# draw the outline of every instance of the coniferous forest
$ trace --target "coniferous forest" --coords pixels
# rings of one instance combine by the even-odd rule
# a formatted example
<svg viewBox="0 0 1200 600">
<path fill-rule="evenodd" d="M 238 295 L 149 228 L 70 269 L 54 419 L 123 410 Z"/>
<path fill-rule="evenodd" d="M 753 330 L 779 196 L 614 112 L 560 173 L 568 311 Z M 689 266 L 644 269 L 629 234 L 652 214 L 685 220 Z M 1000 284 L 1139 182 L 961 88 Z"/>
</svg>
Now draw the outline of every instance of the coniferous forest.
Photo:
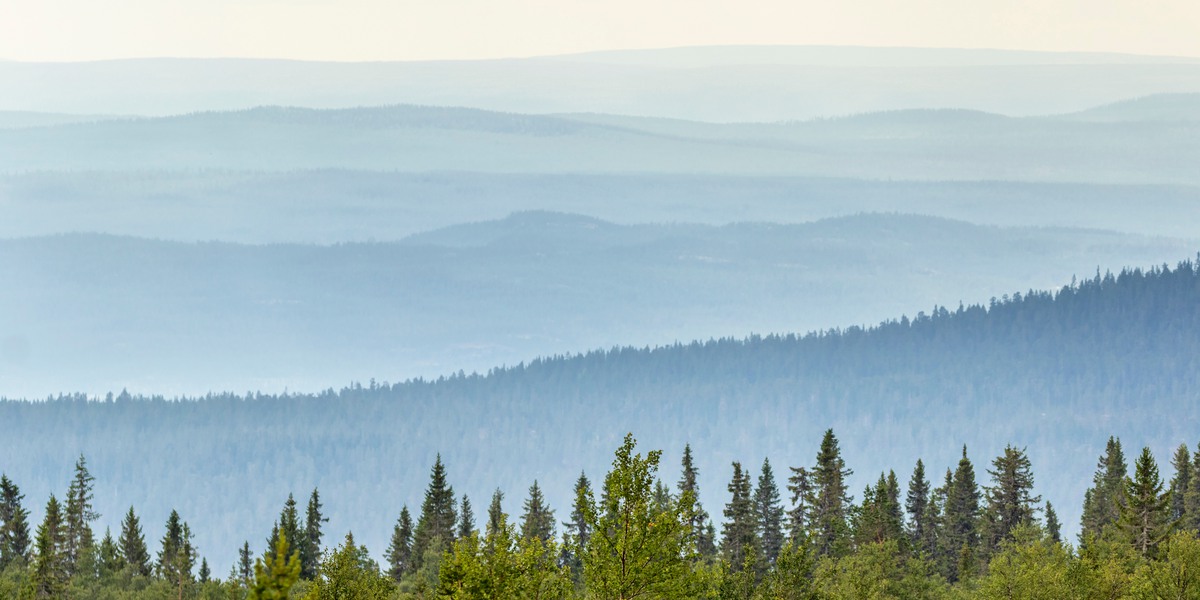
<svg viewBox="0 0 1200 600">
<path fill-rule="evenodd" d="M 1109 437 L 1082 503 L 1082 527 L 1077 539 L 1067 539 L 1054 506 L 1036 493 L 1035 473 L 1025 448 L 1010 447 L 977 467 L 966 449 L 943 476 L 919 459 L 910 472 L 889 470 L 855 495 L 848 486 L 849 469 L 834 431 L 826 430 L 811 462 L 775 472 L 768 458 L 759 467 L 734 461 L 723 507 L 706 508 L 697 500 L 698 474 L 691 446 L 685 447 L 678 469 L 662 463 L 662 451 L 641 449 L 632 435 L 626 435 L 602 479 L 579 474 L 570 506 L 550 507 L 535 480 L 523 498 L 507 498 L 498 488 L 478 516 L 466 495 L 456 496 L 447 465 L 435 459 L 421 505 L 401 507 L 381 564 L 349 533 L 337 540 L 327 534 L 319 489 L 299 500 L 290 494 L 261 544 L 242 543 L 229 571 L 214 571 L 184 517 L 174 510 L 162 526 L 143 522 L 132 505 L 121 519 L 119 531 L 93 529 L 95 480 L 81 456 L 62 498 L 50 495 L 41 524 L 32 523 L 18 483 L 0 476 L 0 598 L 400 599 L 435 598 L 758 599 L 967 598 L 1195 598 L 1200 591 L 1200 454 L 1180 444 L 1165 470 L 1148 447 L 1126 453 L 1119 439 Z"/>
</svg>

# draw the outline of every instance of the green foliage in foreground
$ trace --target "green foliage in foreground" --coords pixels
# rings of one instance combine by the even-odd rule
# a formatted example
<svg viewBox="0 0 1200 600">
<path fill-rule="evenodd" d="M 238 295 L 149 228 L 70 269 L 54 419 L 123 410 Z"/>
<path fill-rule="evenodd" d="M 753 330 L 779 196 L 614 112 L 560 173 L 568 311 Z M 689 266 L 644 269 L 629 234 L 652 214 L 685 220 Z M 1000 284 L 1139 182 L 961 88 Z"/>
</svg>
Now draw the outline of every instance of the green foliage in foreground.
<svg viewBox="0 0 1200 600">
<path fill-rule="evenodd" d="M 1009 446 L 987 471 L 991 481 L 978 486 L 967 450 L 942 487 L 930 489 L 920 462 L 907 495 L 902 494 L 894 472 L 882 475 L 856 505 L 843 486 L 844 465 L 834 432 L 828 431 L 812 467 L 793 467 L 793 529 L 780 548 L 782 508 L 768 462 L 754 491 L 750 476 L 735 463 L 726 531 L 720 552 L 703 552 L 695 526 L 704 522 L 686 461 L 678 493 L 672 493 L 659 476 L 660 450 L 638 453 L 633 435 L 627 435 L 596 495 L 585 475 L 578 480 L 572 515 L 559 538 L 535 483 L 521 527 L 509 520 L 496 493 L 482 535 L 466 509 L 454 520 L 454 499 L 441 458 L 435 465 L 417 536 L 407 510 L 403 510 L 384 568 L 349 533 L 341 544 L 319 555 L 320 502 L 314 490 L 306 526 L 300 527 L 291 497 L 273 531 L 271 548 L 250 567 L 248 545 L 225 581 L 214 578 L 192 542 L 190 526 L 173 510 L 153 569 L 134 509 L 125 516 L 119 543 L 109 531 L 98 543 L 90 533 L 90 477 L 81 470 L 64 506 L 52 495 L 31 545 L 17 540 L 27 516 L 16 484 L 2 477 L 6 506 L 0 514 L 0 532 L 6 532 L 0 594 L 3 599 L 196 600 L 498 600 L 514 598 L 538 600 L 910 600 L 1200 599 L 1200 533 L 1193 527 L 1200 505 L 1192 455 L 1185 448 L 1176 451 L 1169 488 L 1148 448 L 1141 451 L 1129 476 L 1118 440 L 1110 440 L 1088 495 L 1079 547 L 1060 541 L 1052 510 L 1034 492 L 1033 470 L 1024 450 Z"/>
</svg>

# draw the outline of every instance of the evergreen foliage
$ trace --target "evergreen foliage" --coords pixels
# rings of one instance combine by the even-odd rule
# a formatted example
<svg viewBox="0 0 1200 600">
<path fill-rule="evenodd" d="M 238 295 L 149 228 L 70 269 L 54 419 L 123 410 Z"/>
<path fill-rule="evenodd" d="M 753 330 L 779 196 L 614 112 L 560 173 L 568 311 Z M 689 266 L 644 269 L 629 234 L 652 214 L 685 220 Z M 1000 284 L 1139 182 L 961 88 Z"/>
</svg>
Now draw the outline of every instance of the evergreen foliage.
<svg viewBox="0 0 1200 600">
<path fill-rule="evenodd" d="M 1045 527 L 1047 537 L 1053 542 L 1058 543 L 1062 543 L 1061 530 L 1061 525 L 1056 512 L 1055 512 L 1051 503 L 1047 501 L 1045 507 Z"/>
<path fill-rule="evenodd" d="M 453 489 L 447 481 L 446 471 L 439 454 L 431 471 L 430 482 L 426 490 L 421 512 L 414 534 L 413 550 L 412 554 L 415 568 L 419 570 L 423 565 L 431 548 L 449 548 L 454 539 L 454 528 L 456 521 L 455 496 Z"/>
<path fill-rule="evenodd" d="M 69 583 L 70 573 L 66 552 L 67 546 L 67 532 L 61 505 L 52 494 L 46 506 L 44 519 L 37 529 L 35 541 L 35 554 L 30 575 L 30 580 L 36 598 L 58 599 L 64 596 Z"/>
<path fill-rule="evenodd" d="M 841 553 L 845 551 L 848 531 L 847 517 L 852 498 L 847 492 L 846 479 L 852 474 L 852 470 L 846 468 L 834 433 L 832 429 L 825 431 L 811 476 L 810 521 L 812 540 L 818 556 Z"/>
<path fill-rule="evenodd" d="M 120 554 L 125 565 L 130 569 L 132 574 L 144 577 L 150 576 L 152 571 L 149 553 L 139 520 L 132 506 L 123 518 L 119 546 Z"/>
<path fill-rule="evenodd" d="M 301 567 L 298 550 L 292 550 L 287 540 L 286 532 L 281 531 L 269 559 L 265 561 L 261 559 L 257 560 L 254 567 L 254 580 L 250 586 L 247 600 L 286 600 L 292 587 L 299 579 Z"/>
<path fill-rule="evenodd" d="M 529 490 L 529 497 L 524 503 L 524 511 L 522 515 L 521 536 L 535 538 L 545 543 L 553 539 L 555 526 L 554 511 L 547 506 L 542 492 L 535 479 Z"/>
<path fill-rule="evenodd" d="M 943 519 L 945 523 L 942 536 L 946 556 L 951 558 L 947 575 L 951 582 L 967 575 L 962 572 L 964 567 L 973 567 L 975 554 L 979 545 L 979 506 L 980 494 L 976 481 L 973 466 L 967 455 L 966 447 L 964 446 L 962 456 L 947 488 Z"/>
<path fill-rule="evenodd" d="M 493 494 L 491 501 L 489 505 L 487 525 L 485 531 L 485 536 L 492 536 L 499 528 L 505 514 L 502 509 L 503 493 L 500 489 L 496 489 Z"/>
<path fill-rule="evenodd" d="M 726 505 L 723 512 L 725 519 L 722 529 L 721 551 L 724 559 L 734 573 L 741 570 L 748 554 L 752 552 L 756 556 L 760 555 L 758 533 L 759 523 L 752 494 L 751 476 L 742 467 L 739 461 L 732 462 L 733 470 L 732 478 L 727 488 L 731 495 L 731 499 Z"/>
<path fill-rule="evenodd" d="M 85 458 L 81 455 L 75 465 L 74 476 L 68 489 L 65 514 L 66 534 L 65 558 L 69 572 L 73 573 L 78 566 L 82 553 L 93 546 L 94 540 L 90 523 L 100 516 L 93 509 L 94 496 L 93 492 L 94 480 L 87 468 Z"/>
<path fill-rule="evenodd" d="M 301 579 L 313 579 L 316 575 L 321 556 L 322 523 L 328 522 L 328 518 L 324 517 L 322 513 L 322 506 L 318 489 L 314 488 L 310 496 L 306 509 L 304 534 L 301 539 L 300 549 L 301 569 Z"/>
<path fill-rule="evenodd" d="M 768 565 L 774 565 L 785 543 L 783 529 L 784 510 L 769 459 L 764 459 L 754 496 L 754 508 L 758 526 L 757 533 L 761 543 L 762 556 Z"/>
<path fill-rule="evenodd" d="M 391 542 L 385 554 L 386 559 L 389 567 L 388 574 L 394 581 L 398 582 L 405 576 L 416 570 L 413 558 L 413 540 L 414 532 L 413 525 L 408 508 L 404 506 L 394 527 Z"/>
<path fill-rule="evenodd" d="M 1034 482 L 1031 463 L 1024 449 L 1017 449 L 1010 445 L 1006 447 L 1002 455 L 993 460 L 993 468 L 988 470 L 993 482 L 993 486 L 985 488 L 986 512 L 988 518 L 986 550 L 990 551 L 999 547 L 1001 542 L 1010 539 L 1012 531 L 1020 525 L 1032 525 L 1041 497 L 1033 494 Z"/>
<path fill-rule="evenodd" d="M 475 520 L 471 504 L 466 494 L 462 494 L 460 503 L 458 519 L 459 519 L 457 533 L 457 537 L 465 537 L 471 534 L 475 529 Z"/>
<path fill-rule="evenodd" d="M 1116 524 L 1121 512 L 1124 482 L 1127 475 L 1127 466 L 1120 442 L 1117 438 L 1110 436 L 1104 453 L 1099 460 L 1096 473 L 1093 478 L 1093 486 L 1085 496 L 1082 519 L 1081 539 L 1101 536 L 1107 528 Z"/>
<path fill-rule="evenodd" d="M 696 551 L 702 558 L 710 559 L 717 554 L 716 541 L 710 517 L 699 501 L 699 470 L 695 465 L 689 442 L 685 446 L 681 462 L 681 476 L 677 486 L 680 494 L 690 493 L 697 498 L 695 511 L 690 526 L 690 531 Z"/>
<path fill-rule="evenodd" d="M 930 484 L 926 477 L 924 464 L 922 460 L 918 459 L 909 482 L 904 508 L 908 516 L 909 527 L 908 531 L 911 542 L 914 547 L 928 551 L 923 545 L 928 533 L 929 524 L 927 511 L 930 503 Z"/>
<path fill-rule="evenodd" d="M 1170 493 L 1163 491 L 1164 485 L 1150 449 L 1145 447 L 1135 462 L 1135 473 L 1132 479 L 1127 478 L 1124 484 L 1123 502 L 1120 503 L 1120 515 L 1118 523 L 1126 537 L 1140 554 L 1147 557 L 1153 556 L 1158 546 L 1171 532 L 1175 524 L 1170 518 Z"/>
<path fill-rule="evenodd" d="M 0 475 L 0 574 L 11 564 L 25 561 L 28 556 L 30 542 L 28 520 L 28 511 L 24 509 L 22 503 L 24 496 L 20 491 L 18 486 L 5 475 Z"/>
</svg>

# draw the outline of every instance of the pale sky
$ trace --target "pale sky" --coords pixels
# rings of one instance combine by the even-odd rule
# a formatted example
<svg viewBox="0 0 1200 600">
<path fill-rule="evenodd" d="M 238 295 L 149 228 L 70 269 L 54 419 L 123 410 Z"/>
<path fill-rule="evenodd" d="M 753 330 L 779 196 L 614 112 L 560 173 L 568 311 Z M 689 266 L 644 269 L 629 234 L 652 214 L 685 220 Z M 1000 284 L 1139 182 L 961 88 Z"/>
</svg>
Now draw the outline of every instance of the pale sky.
<svg viewBox="0 0 1200 600">
<path fill-rule="evenodd" d="M 902 46 L 1115 52 L 1200 57 L 1200 0 L 804 0 L 0 0 L 0 59 L 54 61 L 161 56 L 212 57 L 260 57 L 342 61 L 492 58 L 566 53 L 592 50 L 696 45 L 763 44 Z"/>
</svg>

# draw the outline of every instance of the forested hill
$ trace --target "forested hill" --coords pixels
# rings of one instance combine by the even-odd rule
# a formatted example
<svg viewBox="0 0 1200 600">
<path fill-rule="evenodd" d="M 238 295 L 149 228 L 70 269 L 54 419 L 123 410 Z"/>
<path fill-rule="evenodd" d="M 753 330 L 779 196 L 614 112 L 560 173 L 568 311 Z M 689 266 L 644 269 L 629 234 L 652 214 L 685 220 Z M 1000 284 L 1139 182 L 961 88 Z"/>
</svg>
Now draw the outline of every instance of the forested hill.
<svg viewBox="0 0 1200 600">
<path fill-rule="evenodd" d="M 0 467 L 33 499 L 65 487 L 73 459 L 84 452 L 96 478 L 96 503 L 104 524 L 114 525 L 133 497 L 150 523 L 162 522 L 172 506 L 193 524 L 202 553 L 218 564 L 229 564 L 246 531 L 271 519 L 281 496 L 319 486 L 335 533 L 349 528 L 373 550 L 382 549 L 401 505 L 418 506 L 427 473 L 412 466 L 431 463 L 440 451 L 456 490 L 482 502 L 496 486 L 517 499 L 536 477 L 563 520 L 579 468 L 600 474 L 625 431 L 633 431 L 646 447 L 667 449 L 665 464 L 675 463 L 686 441 L 701 449 L 701 501 L 719 516 L 732 459 L 754 464 L 765 456 L 795 466 L 811 464 L 822 431 L 832 426 L 842 440 L 847 466 L 856 472 L 851 490 L 874 480 L 880 470 L 924 460 L 933 473 L 955 464 L 965 442 L 974 457 L 996 456 L 1007 443 L 1028 447 L 1035 472 L 1078 474 L 1074 478 L 1042 477 L 1036 490 L 1053 503 L 1072 530 L 1090 475 L 1110 433 L 1132 446 L 1150 445 L 1161 457 L 1182 440 L 1192 444 L 1200 423 L 1200 266 L 1187 261 L 1176 267 L 1098 275 L 1051 292 L 1026 292 L 981 306 L 941 309 L 866 329 L 700 342 L 655 349 L 621 349 L 545 359 L 481 374 L 389 385 L 372 382 L 314 395 L 214 395 L 182 402 L 120 396 L 92 403 L 73 396 L 46 402 L 7 401 L 0 404 L 0 418 L 14 434 L 0 440 Z"/>
</svg>

